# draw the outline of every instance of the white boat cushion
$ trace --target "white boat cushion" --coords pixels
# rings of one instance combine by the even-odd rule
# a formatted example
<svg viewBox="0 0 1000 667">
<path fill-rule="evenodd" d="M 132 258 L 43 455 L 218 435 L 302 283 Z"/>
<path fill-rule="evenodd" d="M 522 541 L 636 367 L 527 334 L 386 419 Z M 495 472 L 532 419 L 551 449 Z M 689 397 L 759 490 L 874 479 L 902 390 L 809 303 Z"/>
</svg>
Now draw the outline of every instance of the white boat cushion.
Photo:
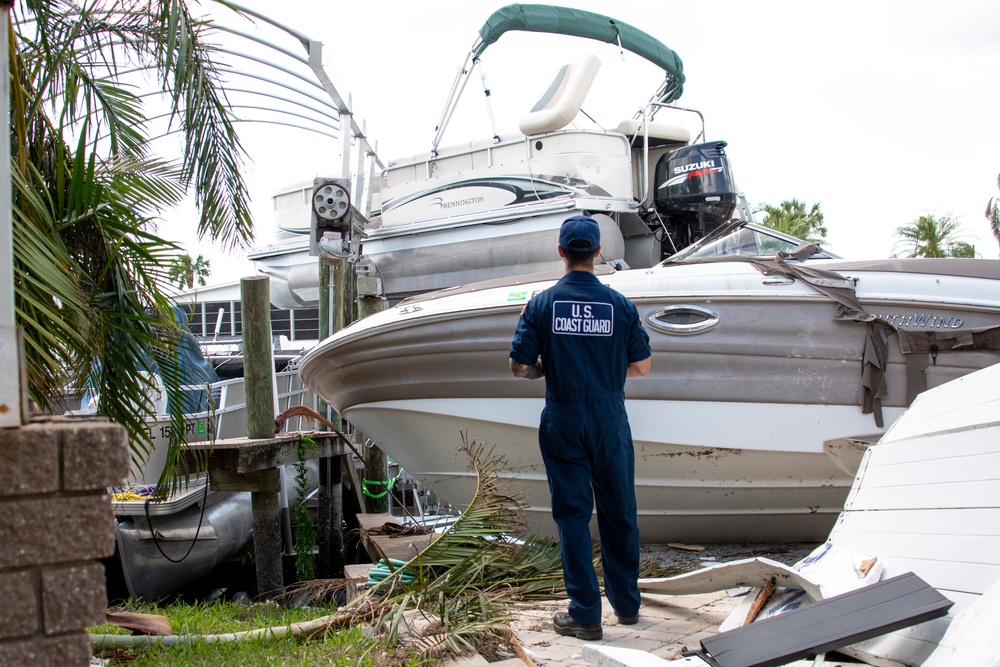
<svg viewBox="0 0 1000 667">
<path fill-rule="evenodd" d="M 648 135 L 651 140 L 655 139 L 673 142 L 689 143 L 691 139 L 690 131 L 685 127 L 659 122 L 648 122 Z M 630 119 L 621 121 L 615 130 L 630 138 L 643 136 L 643 129 L 641 121 L 636 119 Z"/>
<path fill-rule="evenodd" d="M 577 115 L 601 64 L 600 60 L 592 54 L 588 54 L 577 62 L 563 66 L 550 87 L 529 113 L 520 121 L 519 128 L 524 135 L 529 136 L 559 130 L 569 124 Z"/>
</svg>

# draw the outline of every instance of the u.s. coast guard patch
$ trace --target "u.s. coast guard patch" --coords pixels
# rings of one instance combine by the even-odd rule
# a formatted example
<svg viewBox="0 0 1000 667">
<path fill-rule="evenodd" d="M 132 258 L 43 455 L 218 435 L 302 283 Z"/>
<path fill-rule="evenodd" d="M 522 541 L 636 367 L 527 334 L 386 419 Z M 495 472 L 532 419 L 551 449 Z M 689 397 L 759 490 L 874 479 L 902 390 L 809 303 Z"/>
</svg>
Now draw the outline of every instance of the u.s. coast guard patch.
<svg viewBox="0 0 1000 667">
<path fill-rule="evenodd" d="M 553 306 L 552 332 L 557 334 L 593 336 L 611 336 L 613 332 L 613 304 L 605 303 L 566 301 L 554 301 Z"/>
</svg>

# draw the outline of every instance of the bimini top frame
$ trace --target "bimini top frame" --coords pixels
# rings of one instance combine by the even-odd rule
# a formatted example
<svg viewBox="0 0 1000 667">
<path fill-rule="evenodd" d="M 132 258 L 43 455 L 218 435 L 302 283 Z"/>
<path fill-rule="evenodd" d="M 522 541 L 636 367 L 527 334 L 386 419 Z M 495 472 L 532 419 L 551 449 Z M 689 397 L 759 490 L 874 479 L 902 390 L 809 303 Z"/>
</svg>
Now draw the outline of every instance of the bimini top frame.
<svg viewBox="0 0 1000 667">
<path fill-rule="evenodd" d="M 640 56 L 665 70 L 665 79 L 650 102 L 669 103 L 679 99 L 683 92 L 684 77 L 682 61 L 677 54 L 652 36 L 628 24 L 600 14 L 571 8 L 532 4 L 511 4 L 493 13 L 480 30 L 479 34 L 456 75 L 443 112 L 436 128 L 431 150 L 431 155 L 436 155 L 441 139 L 471 74 L 472 67 L 479 65 L 479 58 L 489 45 L 497 41 L 506 31 L 524 31 L 560 34 L 581 37 L 615 44 Z"/>
</svg>

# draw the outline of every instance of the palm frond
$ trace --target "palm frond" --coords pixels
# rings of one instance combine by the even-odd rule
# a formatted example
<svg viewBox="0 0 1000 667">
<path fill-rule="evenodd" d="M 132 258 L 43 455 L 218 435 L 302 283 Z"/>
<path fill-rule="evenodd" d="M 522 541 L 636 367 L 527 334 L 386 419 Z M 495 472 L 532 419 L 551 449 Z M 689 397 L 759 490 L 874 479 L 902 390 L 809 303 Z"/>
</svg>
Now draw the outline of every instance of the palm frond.
<svg viewBox="0 0 1000 667">
<path fill-rule="evenodd" d="M 30 13 L 17 21 L 19 64 L 27 93 L 28 119 L 54 109 L 56 124 L 79 132 L 88 130 L 95 152 L 106 138 L 109 155 L 141 159 L 148 148 L 143 103 L 130 89 L 142 82 L 143 72 L 157 77 L 184 136 L 182 174 L 185 187 L 192 187 L 200 211 L 199 236 L 210 236 L 228 250 L 248 245 L 254 239 L 248 192 L 241 172 L 246 156 L 235 130 L 215 62 L 222 52 L 204 38 L 212 24 L 192 17 L 184 0 L 121 0 L 107 3 L 63 4 L 59 13 L 29 2 Z"/>
<path fill-rule="evenodd" d="M 46 192 L 37 186 L 42 175 L 32 166 L 26 175 L 12 168 L 12 206 L 17 318 L 24 331 L 31 395 L 40 406 L 49 408 L 71 380 L 70 366 L 67 361 L 83 351 L 94 351 L 84 325 L 93 315 L 91 304 L 77 277 L 71 256 L 55 230 L 56 226 Z"/>
<path fill-rule="evenodd" d="M 162 73 L 164 88 L 172 91 L 173 109 L 185 134 L 184 171 L 186 180 L 193 184 L 201 215 L 197 233 L 220 241 L 224 248 L 233 249 L 253 239 L 253 224 L 249 206 L 249 194 L 242 176 L 243 163 L 246 156 L 235 130 L 215 64 L 219 51 L 203 38 L 206 24 L 193 18 L 182 0 L 162 0 L 159 18 L 158 62 L 163 64 Z"/>
<path fill-rule="evenodd" d="M 464 436 L 461 451 L 467 455 L 477 478 L 477 491 L 462 516 L 436 540 L 394 573 L 350 602 L 345 612 L 337 616 L 336 623 L 367 622 L 381 626 L 391 640 L 404 642 L 426 659 L 437 659 L 445 655 L 457 655 L 507 641 L 513 605 L 528 598 L 551 599 L 564 593 L 561 562 L 558 545 L 553 542 L 531 537 L 522 542 L 514 537 L 523 531 L 523 505 L 520 497 L 508 492 L 510 480 L 503 475 L 505 461 L 475 442 L 469 443 Z M 412 583 L 404 583 L 403 574 L 415 575 Z"/>
</svg>

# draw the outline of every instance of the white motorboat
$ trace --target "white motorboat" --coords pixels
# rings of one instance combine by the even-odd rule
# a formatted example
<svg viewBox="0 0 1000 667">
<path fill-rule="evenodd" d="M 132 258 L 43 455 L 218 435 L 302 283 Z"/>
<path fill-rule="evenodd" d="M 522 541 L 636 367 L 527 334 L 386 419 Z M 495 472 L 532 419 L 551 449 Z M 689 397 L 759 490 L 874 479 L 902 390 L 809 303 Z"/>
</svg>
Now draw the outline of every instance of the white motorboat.
<svg viewBox="0 0 1000 667">
<path fill-rule="evenodd" d="M 728 233 L 650 269 L 599 272 L 601 280 L 629 297 L 637 306 L 652 341 L 652 373 L 626 382 L 626 401 L 634 435 L 641 536 L 645 542 L 686 541 L 824 540 L 841 509 L 856 469 L 837 447 L 890 426 L 918 392 L 1000 361 L 1000 260 L 775 260 L 762 257 L 788 241 L 744 222 Z M 536 532 L 551 533 L 548 490 L 537 442 L 537 426 L 544 399 L 544 384 L 513 378 L 508 367 L 509 344 L 521 309 L 530 296 L 552 284 L 557 276 L 534 276 L 445 290 L 408 300 L 347 327 L 308 352 L 300 366 L 301 379 L 419 480 L 432 486 L 440 498 L 459 506 L 471 497 L 475 479 L 454 451 L 463 435 L 495 447 L 527 496 Z"/>
</svg>

